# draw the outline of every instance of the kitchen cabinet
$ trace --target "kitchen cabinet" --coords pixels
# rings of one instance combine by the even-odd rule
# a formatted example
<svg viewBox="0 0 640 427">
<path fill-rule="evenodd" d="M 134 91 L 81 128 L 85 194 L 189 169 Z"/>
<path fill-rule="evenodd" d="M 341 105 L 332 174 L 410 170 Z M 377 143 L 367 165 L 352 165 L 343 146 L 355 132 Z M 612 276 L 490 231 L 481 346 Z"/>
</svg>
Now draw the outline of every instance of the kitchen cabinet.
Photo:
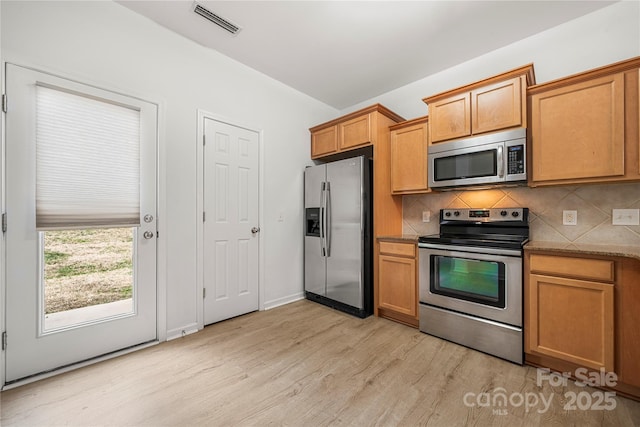
<svg viewBox="0 0 640 427">
<path fill-rule="evenodd" d="M 617 263 L 620 267 L 620 280 L 616 287 L 615 300 L 615 317 L 616 327 L 615 342 L 616 372 L 618 376 L 617 390 L 640 400 L 640 327 L 640 309 L 640 259 L 621 258 Z"/>
<path fill-rule="evenodd" d="M 377 104 L 311 128 L 311 159 L 319 159 L 329 156 L 368 146 L 375 145 L 378 139 L 388 137 L 388 129 L 383 128 L 396 123 L 404 119 L 381 105 Z"/>
<path fill-rule="evenodd" d="M 566 360 L 589 368 L 613 371 L 614 363 L 613 353 L 614 349 L 613 272 L 613 262 L 605 260 L 594 260 L 534 254 L 530 258 L 529 288 L 527 292 L 529 309 L 527 319 L 528 331 L 526 342 L 526 350 Z"/>
<path fill-rule="evenodd" d="M 588 373 L 613 372 L 617 377 L 613 390 L 630 397 L 640 400 L 640 328 L 640 312 L 637 308 L 640 304 L 640 259 L 591 255 L 579 253 L 559 253 L 540 251 L 531 252 L 525 249 L 525 362 L 534 366 L 546 367 L 559 372 L 567 372 L 574 376 L 578 369 L 586 369 Z"/>
<path fill-rule="evenodd" d="M 338 133 L 337 124 L 329 127 L 313 132 L 311 136 L 311 158 L 317 158 L 338 152 Z"/>
<path fill-rule="evenodd" d="M 429 191 L 427 171 L 428 117 L 422 117 L 412 120 L 403 122 L 390 127 L 391 135 L 391 190 L 393 194 L 408 194 L 425 193 Z"/>
<path fill-rule="evenodd" d="M 640 180 L 639 103 L 639 78 L 640 58 L 625 61 L 540 85 L 530 87 L 528 91 L 531 118 L 530 159 L 530 186 Z"/>
<path fill-rule="evenodd" d="M 527 127 L 527 105 L 526 90 L 528 86 L 535 83 L 533 64 L 529 65 L 465 86 L 422 99 L 429 106 L 429 126 L 430 144 L 515 127 Z"/>
<path fill-rule="evenodd" d="M 418 324 L 418 302 L 417 273 L 417 255 L 415 243 L 408 243 L 381 241 L 378 266 L 379 280 L 379 288 L 378 305 L 379 315 L 417 328 Z"/>
</svg>

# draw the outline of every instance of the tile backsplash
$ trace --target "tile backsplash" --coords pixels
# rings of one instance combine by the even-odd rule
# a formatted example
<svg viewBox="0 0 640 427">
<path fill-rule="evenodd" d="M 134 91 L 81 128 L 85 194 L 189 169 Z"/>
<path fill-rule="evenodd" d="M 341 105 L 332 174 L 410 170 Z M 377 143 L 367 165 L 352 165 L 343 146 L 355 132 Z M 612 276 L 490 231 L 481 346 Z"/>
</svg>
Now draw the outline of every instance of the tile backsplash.
<svg viewBox="0 0 640 427">
<path fill-rule="evenodd" d="M 640 225 L 628 226 L 612 225 L 612 209 L 640 209 L 640 183 L 589 185 L 539 188 L 517 187 L 508 187 L 488 190 L 437 192 L 420 195 L 403 196 L 403 233 L 413 235 L 437 234 L 439 230 L 439 210 L 445 208 L 489 208 L 528 207 L 530 211 L 530 240 L 591 244 L 640 245 Z M 563 210 L 577 210 L 577 225 L 572 226 L 564 225 L 562 220 Z M 423 222 L 423 211 L 431 211 L 431 222 Z"/>
</svg>

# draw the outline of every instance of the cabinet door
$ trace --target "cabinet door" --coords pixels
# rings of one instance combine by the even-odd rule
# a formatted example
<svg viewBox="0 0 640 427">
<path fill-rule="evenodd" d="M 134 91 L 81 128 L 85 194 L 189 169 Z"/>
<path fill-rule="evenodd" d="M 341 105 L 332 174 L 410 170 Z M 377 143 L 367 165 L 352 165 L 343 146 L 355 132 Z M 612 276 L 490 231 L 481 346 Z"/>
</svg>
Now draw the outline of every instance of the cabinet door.
<svg viewBox="0 0 640 427">
<path fill-rule="evenodd" d="M 640 305 L 640 260 L 625 259 L 623 263 L 622 276 L 620 281 L 617 285 L 615 298 L 616 302 L 616 357 L 616 372 L 621 382 L 640 388 L 640 310 L 637 309 Z M 640 394 L 636 397 L 640 398 Z"/>
<path fill-rule="evenodd" d="M 339 124 L 340 146 L 340 150 L 350 149 L 372 143 L 371 122 L 371 113 L 352 119 Z"/>
<path fill-rule="evenodd" d="M 523 112 L 524 108 L 523 101 L 525 97 L 522 92 L 521 76 L 512 79 L 487 86 L 471 91 L 472 133 L 476 134 L 523 125 Z"/>
<path fill-rule="evenodd" d="M 337 140 L 337 126 L 333 126 L 328 128 L 322 129 L 312 133 L 311 140 L 311 157 L 315 158 L 336 152 L 338 147 Z"/>
<path fill-rule="evenodd" d="M 428 105 L 429 109 L 429 124 L 431 141 L 432 143 L 471 135 L 471 126 L 470 93 L 468 92 L 433 102 Z"/>
<path fill-rule="evenodd" d="M 547 355 L 593 369 L 603 368 L 609 372 L 614 372 L 614 285 L 587 281 L 531 274 L 529 286 L 528 301 L 529 306 L 528 317 L 525 321 L 527 328 L 525 351 Z"/>
<path fill-rule="evenodd" d="M 532 178 L 534 182 L 562 180 L 570 182 L 581 179 L 623 176 L 625 172 L 624 163 L 624 132 L 625 124 L 624 73 L 618 73 L 613 75 L 582 82 L 540 93 L 531 96 L 532 116 Z"/>
<path fill-rule="evenodd" d="M 416 266 L 415 259 L 381 255 L 379 259 L 379 307 L 388 309 L 414 317 L 417 316 L 416 277 Z"/>
<path fill-rule="evenodd" d="M 425 192 L 428 190 L 427 167 L 427 124 L 419 124 L 396 130 L 391 132 L 391 191 L 395 194 Z"/>
</svg>

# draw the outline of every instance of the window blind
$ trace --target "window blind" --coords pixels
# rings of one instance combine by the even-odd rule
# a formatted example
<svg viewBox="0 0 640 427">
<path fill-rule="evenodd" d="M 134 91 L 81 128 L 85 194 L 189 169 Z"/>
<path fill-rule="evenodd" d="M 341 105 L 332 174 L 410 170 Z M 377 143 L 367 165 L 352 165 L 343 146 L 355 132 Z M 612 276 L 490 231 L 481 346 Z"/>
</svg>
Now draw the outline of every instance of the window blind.
<svg viewBox="0 0 640 427">
<path fill-rule="evenodd" d="M 140 226 L 140 110 L 93 97 L 38 84 L 36 88 L 36 228 L 40 230 L 100 227 Z"/>
</svg>

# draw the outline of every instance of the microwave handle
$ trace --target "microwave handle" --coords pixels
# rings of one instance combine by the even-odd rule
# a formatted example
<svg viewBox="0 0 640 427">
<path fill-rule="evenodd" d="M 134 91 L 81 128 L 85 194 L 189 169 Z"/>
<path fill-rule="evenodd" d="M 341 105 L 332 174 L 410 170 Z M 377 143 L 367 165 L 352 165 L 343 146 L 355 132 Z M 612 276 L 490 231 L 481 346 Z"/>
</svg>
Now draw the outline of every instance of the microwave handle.
<svg viewBox="0 0 640 427">
<path fill-rule="evenodd" d="M 500 178 L 504 177 L 504 169 L 505 167 L 503 153 L 503 147 L 501 146 L 497 148 L 497 157 L 498 175 Z"/>
</svg>

